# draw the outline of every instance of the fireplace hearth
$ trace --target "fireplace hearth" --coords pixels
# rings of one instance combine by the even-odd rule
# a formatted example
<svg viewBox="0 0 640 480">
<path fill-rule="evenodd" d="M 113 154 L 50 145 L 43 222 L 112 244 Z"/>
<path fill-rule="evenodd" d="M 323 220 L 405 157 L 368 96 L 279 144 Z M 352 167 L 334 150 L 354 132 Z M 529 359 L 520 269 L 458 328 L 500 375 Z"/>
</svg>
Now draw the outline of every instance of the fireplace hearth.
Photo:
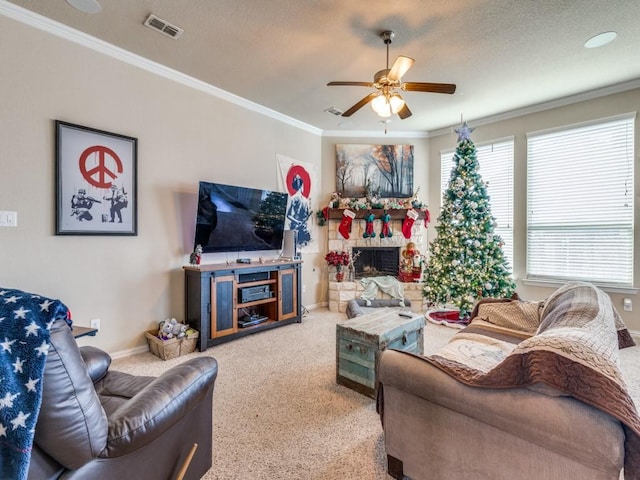
<svg viewBox="0 0 640 480">
<path fill-rule="evenodd" d="M 397 277 L 399 268 L 400 252 L 400 247 L 353 247 L 352 252 L 355 279 L 377 276 L 390 276 Z"/>
</svg>

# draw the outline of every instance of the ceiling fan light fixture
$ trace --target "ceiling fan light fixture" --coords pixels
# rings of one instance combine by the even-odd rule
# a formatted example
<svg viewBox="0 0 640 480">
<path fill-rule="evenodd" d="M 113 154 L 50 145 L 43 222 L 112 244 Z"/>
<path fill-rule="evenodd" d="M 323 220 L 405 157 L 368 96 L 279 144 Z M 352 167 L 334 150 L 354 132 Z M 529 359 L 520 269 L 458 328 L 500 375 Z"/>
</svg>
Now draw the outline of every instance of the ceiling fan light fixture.
<svg viewBox="0 0 640 480">
<path fill-rule="evenodd" d="M 412 117 L 411 111 L 400 94 L 396 93 L 396 89 L 403 91 L 430 92 L 434 93 L 453 94 L 456 89 L 456 84 L 451 84 L 416 82 L 403 82 L 402 77 L 414 63 L 414 58 L 403 56 L 398 57 L 389 69 L 389 45 L 393 42 L 394 34 L 391 30 L 386 30 L 380 35 L 386 46 L 386 68 L 375 73 L 373 82 L 349 81 L 329 81 L 326 86 L 361 86 L 375 89 L 344 112 L 342 117 L 349 117 L 370 103 L 374 112 L 380 117 L 387 118 L 395 114 L 402 120 Z"/>
<path fill-rule="evenodd" d="M 394 93 L 390 96 L 389 101 L 391 108 L 392 114 L 396 114 L 404 107 L 405 103 L 405 102 L 401 96 L 397 93 Z"/>
<path fill-rule="evenodd" d="M 404 106 L 405 102 L 399 94 L 395 92 L 391 94 L 382 92 L 374 98 L 371 102 L 372 109 L 381 117 L 386 118 L 398 113 Z"/>
<path fill-rule="evenodd" d="M 392 116 L 392 109 L 391 105 L 386 96 L 382 93 L 379 93 L 371 102 L 372 109 L 376 112 L 377 115 L 384 118 Z"/>
</svg>

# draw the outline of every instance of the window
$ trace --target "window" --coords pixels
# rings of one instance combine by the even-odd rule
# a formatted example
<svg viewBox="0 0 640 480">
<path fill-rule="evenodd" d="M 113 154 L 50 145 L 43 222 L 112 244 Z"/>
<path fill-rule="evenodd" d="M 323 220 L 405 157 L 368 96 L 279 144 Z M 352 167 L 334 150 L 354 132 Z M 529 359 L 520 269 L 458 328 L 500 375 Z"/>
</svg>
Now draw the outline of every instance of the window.
<svg viewBox="0 0 640 480">
<path fill-rule="evenodd" d="M 631 286 L 633 282 L 634 168 L 634 114 L 622 116 L 581 125 L 528 134 L 527 161 L 527 278 L 553 280 L 581 280 L 608 285 Z"/>
<path fill-rule="evenodd" d="M 503 250 L 505 257 L 513 269 L 513 175 L 514 153 L 514 138 L 509 138 L 485 144 L 476 145 L 476 156 L 479 166 L 479 172 L 487 186 L 487 192 L 490 198 L 491 212 L 497 223 L 495 233 L 501 237 L 504 242 Z M 455 150 L 441 152 L 441 195 L 445 192 L 448 186 L 451 171 L 454 167 L 453 157 Z"/>
</svg>

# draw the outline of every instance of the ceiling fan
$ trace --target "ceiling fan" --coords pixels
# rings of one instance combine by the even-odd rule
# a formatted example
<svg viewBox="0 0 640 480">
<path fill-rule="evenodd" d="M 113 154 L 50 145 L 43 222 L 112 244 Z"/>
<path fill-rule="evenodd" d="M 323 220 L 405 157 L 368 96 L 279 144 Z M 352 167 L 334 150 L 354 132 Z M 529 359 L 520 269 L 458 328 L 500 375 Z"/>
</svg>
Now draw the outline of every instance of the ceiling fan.
<svg viewBox="0 0 640 480">
<path fill-rule="evenodd" d="M 402 77 L 414 63 L 414 59 L 400 55 L 389 69 L 389 47 L 395 36 L 394 31 L 383 31 L 380 36 L 387 47 L 386 64 L 386 69 L 378 71 L 374 76 L 374 82 L 331 81 L 326 85 L 331 86 L 364 86 L 373 88 L 377 90 L 366 96 L 342 114 L 344 118 L 352 115 L 368 103 L 371 103 L 374 110 L 380 117 L 388 117 L 396 113 L 402 119 L 410 117 L 412 113 L 404 100 L 396 90 L 453 94 L 457 88 L 455 84 L 412 82 L 402 82 Z"/>
</svg>

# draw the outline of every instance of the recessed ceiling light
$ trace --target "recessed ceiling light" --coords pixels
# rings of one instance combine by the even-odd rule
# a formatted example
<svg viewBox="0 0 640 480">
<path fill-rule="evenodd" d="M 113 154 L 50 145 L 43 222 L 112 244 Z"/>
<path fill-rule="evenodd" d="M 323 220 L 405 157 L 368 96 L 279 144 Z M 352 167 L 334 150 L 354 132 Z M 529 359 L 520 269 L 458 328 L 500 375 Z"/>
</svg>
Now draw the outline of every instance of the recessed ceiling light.
<svg viewBox="0 0 640 480">
<path fill-rule="evenodd" d="M 92 14 L 99 13 L 103 10 L 101 6 L 97 0 L 66 0 L 68 4 L 77 9 L 85 13 Z"/>
<path fill-rule="evenodd" d="M 611 42 L 617 37 L 617 33 L 612 31 L 607 31 L 609 32 L 604 32 L 597 35 L 591 38 L 585 42 L 584 47 L 587 48 L 595 48 L 603 46 Z"/>
</svg>

